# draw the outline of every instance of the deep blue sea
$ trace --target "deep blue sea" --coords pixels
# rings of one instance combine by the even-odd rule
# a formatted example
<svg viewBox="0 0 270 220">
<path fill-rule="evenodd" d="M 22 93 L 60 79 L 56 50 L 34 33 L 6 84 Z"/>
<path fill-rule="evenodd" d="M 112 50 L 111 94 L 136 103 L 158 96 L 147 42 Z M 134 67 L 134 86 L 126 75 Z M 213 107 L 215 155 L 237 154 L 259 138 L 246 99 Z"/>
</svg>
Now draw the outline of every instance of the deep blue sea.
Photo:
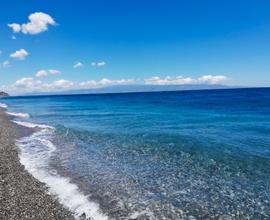
<svg viewBox="0 0 270 220">
<path fill-rule="evenodd" d="M 79 216 L 83 213 L 94 219 L 242 219 L 270 219 L 270 89 L 238 89 L 144 93 L 85 95 L 11 97 L 0 101 L 5 103 L 13 121 L 26 127 L 35 127 L 36 132 L 28 136 L 18 139 L 17 143 L 21 150 L 20 157 L 21 161 L 34 176 L 48 185 L 51 193 L 56 194 L 61 202 Z M 14 113 L 28 113 L 29 115 L 14 115 Z"/>
</svg>

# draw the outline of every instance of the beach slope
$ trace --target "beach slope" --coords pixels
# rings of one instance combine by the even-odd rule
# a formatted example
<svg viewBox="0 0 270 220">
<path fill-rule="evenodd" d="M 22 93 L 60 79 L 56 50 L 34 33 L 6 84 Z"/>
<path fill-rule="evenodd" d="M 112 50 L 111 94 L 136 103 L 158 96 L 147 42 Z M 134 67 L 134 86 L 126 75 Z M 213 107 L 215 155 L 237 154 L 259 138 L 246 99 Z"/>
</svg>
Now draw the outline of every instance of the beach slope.
<svg viewBox="0 0 270 220">
<path fill-rule="evenodd" d="M 73 215 L 67 210 L 52 196 L 47 194 L 47 190 L 46 186 L 38 181 L 29 174 L 19 162 L 18 150 L 15 144 L 16 131 L 4 112 L 0 110 L 0 219 L 44 219 L 42 220 L 51 219 L 74 219 Z"/>
</svg>

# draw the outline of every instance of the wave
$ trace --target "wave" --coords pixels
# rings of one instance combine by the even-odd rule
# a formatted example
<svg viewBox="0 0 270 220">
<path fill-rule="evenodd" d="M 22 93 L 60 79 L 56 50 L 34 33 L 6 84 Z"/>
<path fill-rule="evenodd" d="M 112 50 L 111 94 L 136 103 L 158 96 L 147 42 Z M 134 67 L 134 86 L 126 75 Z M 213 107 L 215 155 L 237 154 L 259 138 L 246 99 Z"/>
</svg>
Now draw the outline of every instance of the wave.
<svg viewBox="0 0 270 220">
<path fill-rule="evenodd" d="M 13 116 L 19 118 L 28 118 L 31 116 L 29 114 L 25 113 L 20 113 L 10 112 L 6 112 L 8 115 Z"/>
<path fill-rule="evenodd" d="M 7 108 L 8 106 L 6 104 L 2 103 L 0 103 L 0 108 Z"/>
<path fill-rule="evenodd" d="M 53 127 L 46 125 L 40 124 L 30 123 L 32 122 L 17 121 L 12 120 L 12 122 L 25 127 L 32 128 L 37 128 L 46 129 L 50 129 L 54 130 L 54 127 Z"/>
<path fill-rule="evenodd" d="M 53 153 L 57 148 L 52 142 L 51 139 L 54 133 L 55 128 L 45 125 L 37 124 L 26 122 L 12 121 L 20 125 L 32 128 L 40 128 L 42 129 L 34 133 L 30 136 L 21 138 L 16 141 L 17 146 L 20 148 L 20 153 L 19 155 L 21 164 L 23 164 L 28 172 L 32 174 L 38 180 L 45 183 L 49 188 L 49 193 L 56 196 L 61 203 L 72 212 L 76 215 L 74 216 L 79 219 L 82 214 L 85 213 L 86 217 L 91 219 L 98 220 L 107 220 L 107 217 L 100 212 L 98 204 L 95 203 L 88 200 L 88 197 L 81 192 L 80 191 L 77 185 L 73 184 L 69 178 L 63 177 L 58 174 L 57 171 L 50 169 L 49 165 L 49 161 Z"/>
</svg>

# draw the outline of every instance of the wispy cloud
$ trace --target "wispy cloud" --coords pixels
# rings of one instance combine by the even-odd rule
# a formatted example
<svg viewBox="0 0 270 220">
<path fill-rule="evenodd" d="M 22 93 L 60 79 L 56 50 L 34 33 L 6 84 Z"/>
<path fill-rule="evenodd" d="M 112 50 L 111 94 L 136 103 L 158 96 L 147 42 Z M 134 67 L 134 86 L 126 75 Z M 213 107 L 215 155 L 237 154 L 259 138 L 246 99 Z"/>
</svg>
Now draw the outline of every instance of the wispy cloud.
<svg viewBox="0 0 270 220">
<path fill-rule="evenodd" d="M 79 68 L 83 67 L 83 63 L 79 62 L 76 62 L 73 66 L 73 68 Z"/>
<path fill-rule="evenodd" d="M 11 66 L 10 62 L 7 60 L 5 60 L 2 64 L 3 67 L 6 68 Z"/>
<path fill-rule="evenodd" d="M 103 62 L 93 62 L 92 61 L 91 66 L 96 67 L 102 67 L 106 65 L 106 62 L 102 61 Z"/>
<path fill-rule="evenodd" d="M 21 49 L 14 52 L 15 53 L 10 54 L 10 57 L 15 59 L 22 60 L 26 58 L 29 54 L 25 49 Z"/>
<path fill-rule="evenodd" d="M 49 25 L 56 25 L 56 23 L 53 18 L 49 15 L 45 13 L 41 12 L 37 12 L 30 14 L 29 17 L 28 16 L 29 22 L 23 24 L 13 23 L 8 24 L 8 28 L 9 27 L 12 29 L 13 33 L 17 33 L 21 32 L 24 34 L 29 34 L 33 35 L 41 33 L 48 30 Z"/>
</svg>

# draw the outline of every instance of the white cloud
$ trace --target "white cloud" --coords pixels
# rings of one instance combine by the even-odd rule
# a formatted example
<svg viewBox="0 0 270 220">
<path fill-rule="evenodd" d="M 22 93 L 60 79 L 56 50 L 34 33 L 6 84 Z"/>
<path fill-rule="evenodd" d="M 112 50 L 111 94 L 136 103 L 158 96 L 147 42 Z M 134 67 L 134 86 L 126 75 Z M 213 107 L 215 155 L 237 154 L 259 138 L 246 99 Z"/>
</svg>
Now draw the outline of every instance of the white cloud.
<svg viewBox="0 0 270 220">
<path fill-rule="evenodd" d="M 37 77 L 44 77 L 48 75 L 48 72 L 45 70 L 41 70 L 39 71 L 34 75 Z"/>
<path fill-rule="evenodd" d="M 106 62 L 102 61 L 103 62 L 93 62 L 90 64 L 94 67 L 102 67 L 106 65 Z"/>
<path fill-rule="evenodd" d="M 19 93 L 36 92 L 49 92 L 67 90 L 78 89 L 82 89 L 101 88 L 114 85 L 130 85 L 140 83 L 140 81 L 135 79 L 112 79 L 104 78 L 100 80 L 91 80 L 80 82 L 73 82 L 69 80 L 63 79 L 58 80 L 47 83 L 41 81 L 36 78 L 28 77 L 24 77 L 24 78 L 17 80 L 13 85 L 6 87 L 6 91 L 19 94 Z M 227 78 L 226 76 L 216 75 L 217 76 L 211 75 L 205 75 L 198 78 L 185 77 L 179 76 L 174 78 L 169 76 L 162 78 L 158 77 L 158 76 L 143 80 L 145 84 L 158 85 L 169 85 L 192 84 L 215 84 L 224 82 Z M 41 76 L 48 74 L 56 73 L 56 70 L 52 71 L 48 70 L 39 71 Z"/>
<path fill-rule="evenodd" d="M 48 70 L 49 74 L 53 75 L 57 75 L 61 73 L 61 71 L 53 69 L 50 69 Z"/>
<path fill-rule="evenodd" d="M 168 76 L 164 78 L 163 79 L 157 76 L 153 77 L 150 78 L 144 80 L 146 84 L 164 85 L 177 84 L 190 84 L 195 83 L 195 80 L 189 77 L 186 77 L 178 76 L 174 78 Z"/>
<path fill-rule="evenodd" d="M 8 27 L 10 27 L 14 33 L 17 33 L 21 31 L 21 25 L 16 23 L 11 23 L 13 24 L 8 24 Z"/>
<path fill-rule="evenodd" d="M 39 88 L 42 83 L 40 82 L 42 81 L 36 80 L 35 80 L 31 77 L 25 77 L 23 78 L 22 78 L 16 81 L 14 85 L 16 86 L 14 87 L 23 88 L 30 88 L 34 89 L 35 88 Z"/>
<path fill-rule="evenodd" d="M 102 79 L 98 81 L 92 80 L 91 80 L 79 83 L 79 86 L 83 88 L 96 88 L 109 86 L 114 85 L 122 85 L 135 83 L 137 81 L 134 79 L 128 79 L 112 80 L 105 78 Z"/>
<path fill-rule="evenodd" d="M 133 83 L 136 81 L 133 79 L 125 79 L 115 80 L 111 80 L 104 78 L 103 79 L 99 81 L 99 84 L 103 86 L 113 85 L 118 84 L 128 84 Z"/>
<path fill-rule="evenodd" d="M 76 62 L 73 67 L 74 68 L 78 68 L 83 67 L 83 64 L 80 62 Z"/>
<path fill-rule="evenodd" d="M 61 71 L 52 69 L 48 70 L 42 70 L 38 71 L 35 75 L 37 77 L 45 77 L 49 75 L 57 75 L 61 73 Z"/>
<path fill-rule="evenodd" d="M 74 83 L 68 80 L 61 79 L 56 81 L 55 81 L 49 85 L 51 88 L 52 89 L 67 89 L 75 85 L 74 84 Z"/>
<path fill-rule="evenodd" d="M 31 77 L 25 77 L 18 80 L 12 85 L 7 88 L 7 91 L 12 91 L 17 93 L 34 92 L 42 92 L 57 91 L 65 89 L 72 88 L 75 84 L 72 82 L 71 81 L 62 79 L 54 81 L 50 83 L 45 83 L 39 80 L 37 80 Z"/>
<path fill-rule="evenodd" d="M 12 29 L 14 33 L 18 33 L 21 32 L 25 34 L 29 34 L 34 35 L 48 30 L 49 25 L 56 25 L 56 23 L 53 18 L 49 15 L 45 13 L 41 12 L 37 12 L 30 14 L 28 18 L 30 22 L 22 24 L 21 25 L 17 23 L 8 24 L 8 26 Z"/>
<path fill-rule="evenodd" d="M 21 49 L 14 52 L 15 53 L 10 54 L 10 57 L 13 58 L 21 60 L 26 59 L 24 58 L 30 54 L 24 49 Z"/>
<path fill-rule="evenodd" d="M 137 82 L 133 79 L 128 79 L 112 80 L 105 78 L 102 79 L 98 81 L 92 80 L 81 82 L 73 82 L 69 80 L 62 79 L 58 80 L 48 83 L 42 82 L 42 81 L 32 77 L 25 77 L 18 80 L 12 85 L 7 87 L 6 91 L 19 94 L 21 93 L 34 92 L 49 92 L 65 90 L 72 89 L 81 89 L 100 88 L 112 85 L 116 85 L 131 84 Z"/>
<path fill-rule="evenodd" d="M 198 79 L 199 82 L 207 83 L 211 84 L 215 84 L 223 82 L 227 80 L 228 78 L 226 76 L 220 75 L 212 76 L 214 75 L 205 75 L 199 78 Z"/>
<path fill-rule="evenodd" d="M 97 82 L 94 80 L 88 80 L 90 81 L 81 82 L 79 85 L 84 88 L 93 88 L 97 87 Z"/>
<path fill-rule="evenodd" d="M 98 68 L 99 67 L 107 65 L 106 64 L 104 61 L 102 62 L 97 63 Z"/>
<path fill-rule="evenodd" d="M 222 83 L 227 80 L 227 77 L 225 76 L 219 75 L 215 76 L 211 75 L 205 75 L 196 79 L 190 77 L 186 77 L 178 76 L 174 78 L 169 76 L 165 77 L 166 78 L 161 78 L 157 76 L 149 78 L 144 80 L 145 84 L 158 85 L 173 85 L 192 84 L 197 84 L 201 83 L 206 84 L 215 84 Z"/>
<path fill-rule="evenodd" d="M 5 60 L 2 64 L 3 67 L 6 68 L 11 66 L 10 62 L 7 60 Z"/>
</svg>

